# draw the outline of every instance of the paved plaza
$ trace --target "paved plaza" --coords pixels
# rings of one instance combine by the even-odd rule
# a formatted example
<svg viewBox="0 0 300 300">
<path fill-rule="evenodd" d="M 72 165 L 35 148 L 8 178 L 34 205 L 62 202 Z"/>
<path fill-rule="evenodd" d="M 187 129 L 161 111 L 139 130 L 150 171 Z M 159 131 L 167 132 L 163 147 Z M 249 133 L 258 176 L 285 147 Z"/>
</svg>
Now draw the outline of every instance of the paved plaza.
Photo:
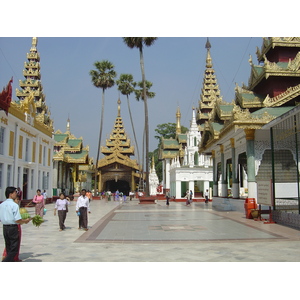
<svg viewBox="0 0 300 300">
<path fill-rule="evenodd" d="M 138 199 L 124 203 L 114 201 L 96 200 L 91 201 L 91 214 L 89 214 L 89 231 L 78 230 L 78 218 L 75 212 L 76 202 L 72 200 L 65 224 L 66 230 L 59 232 L 58 217 L 53 214 L 55 204 L 48 204 L 44 222 L 38 229 L 31 223 L 22 226 L 22 237 L 20 257 L 24 262 L 300 262 L 300 231 L 277 224 L 264 224 L 264 222 L 246 219 L 244 213 L 233 211 L 217 211 L 212 209 L 211 203 L 195 202 L 188 208 L 184 202 L 170 202 L 169 208 L 162 199 L 155 204 L 139 204 Z M 0 247 L 4 248 L 4 243 L 1 223 L 0 236 Z M 28 208 L 29 214 L 34 215 L 34 208 Z"/>
</svg>

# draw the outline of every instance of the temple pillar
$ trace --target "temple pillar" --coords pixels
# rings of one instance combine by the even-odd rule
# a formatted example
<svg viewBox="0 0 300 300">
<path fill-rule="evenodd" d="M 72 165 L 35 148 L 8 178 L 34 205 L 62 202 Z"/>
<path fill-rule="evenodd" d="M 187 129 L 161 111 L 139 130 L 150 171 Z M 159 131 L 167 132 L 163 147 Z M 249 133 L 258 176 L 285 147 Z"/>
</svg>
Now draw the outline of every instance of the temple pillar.
<svg viewBox="0 0 300 300">
<path fill-rule="evenodd" d="M 257 199 L 257 186 L 255 176 L 255 152 L 254 143 L 255 129 L 245 129 L 246 139 L 246 143 L 247 163 L 247 167 L 248 187 L 248 198 L 253 198 Z"/>
<path fill-rule="evenodd" d="M 194 198 L 194 180 L 190 180 L 189 183 L 189 191 L 192 191 L 193 195 Z"/>
<path fill-rule="evenodd" d="M 170 189 L 170 159 L 166 159 L 166 163 L 165 176 L 165 189 L 168 190 Z"/>
<path fill-rule="evenodd" d="M 222 176 L 221 189 L 221 197 L 228 197 L 227 180 L 226 168 L 224 158 L 224 145 L 220 145 L 221 159 L 221 172 Z"/>
<path fill-rule="evenodd" d="M 216 197 L 218 196 L 218 187 L 217 172 L 217 168 L 215 156 L 215 150 L 212 150 L 213 169 L 213 196 Z"/>
<path fill-rule="evenodd" d="M 234 138 L 231 138 L 230 140 L 231 144 L 232 156 L 232 198 L 239 198 L 239 182 L 237 176 L 237 169 L 238 165 L 236 161 L 235 145 L 235 141 Z"/>
<path fill-rule="evenodd" d="M 99 182 L 98 180 L 96 195 L 98 196 L 100 192 L 102 192 L 102 190 L 101 190 L 103 185 L 102 180 L 102 173 L 100 170 L 98 173 Z"/>
<path fill-rule="evenodd" d="M 57 189 L 58 185 L 57 186 L 58 180 L 58 161 L 54 161 L 53 166 L 54 164 L 53 169 L 53 189 Z"/>
<path fill-rule="evenodd" d="M 180 180 L 176 180 L 176 192 L 175 197 L 176 199 L 180 199 L 181 197 L 182 192 L 181 189 L 181 182 Z"/>
<path fill-rule="evenodd" d="M 135 181 L 135 175 L 134 177 L 135 172 L 136 171 L 132 170 L 131 175 L 131 188 L 130 186 L 131 191 L 135 191 L 136 190 Z"/>
<path fill-rule="evenodd" d="M 162 175 L 163 179 L 162 177 L 163 193 L 166 187 L 165 171 L 165 168 L 166 160 L 163 160 L 162 165 Z"/>
</svg>

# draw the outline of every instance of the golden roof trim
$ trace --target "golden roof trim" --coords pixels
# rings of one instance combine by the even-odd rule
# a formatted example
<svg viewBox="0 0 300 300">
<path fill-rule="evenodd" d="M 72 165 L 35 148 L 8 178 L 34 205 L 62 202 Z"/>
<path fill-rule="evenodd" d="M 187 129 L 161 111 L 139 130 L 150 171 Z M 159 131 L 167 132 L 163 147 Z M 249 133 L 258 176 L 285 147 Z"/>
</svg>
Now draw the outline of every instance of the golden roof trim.
<svg viewBox="0 0 300 300">
<path fill-rule="evenodd" d="M 272 98 L 270 98 L 268 94 L 267 97 L 266 97 L 263 103 L 265 107 L 271 107 L 280 106 L 284 104 L 290 100 L 300 95 L 300 84 L 296 85 L 298 86 L 291 87 L 289 88 L 284 92 Z"/>
</svg>

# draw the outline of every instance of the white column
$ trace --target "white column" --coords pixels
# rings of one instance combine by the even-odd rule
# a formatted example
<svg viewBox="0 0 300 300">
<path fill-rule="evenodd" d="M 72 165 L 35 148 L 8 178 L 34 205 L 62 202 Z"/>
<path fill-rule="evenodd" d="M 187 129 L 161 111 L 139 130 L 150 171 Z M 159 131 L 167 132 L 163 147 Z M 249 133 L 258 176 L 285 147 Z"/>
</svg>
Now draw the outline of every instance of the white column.
<svg viewBox="0 0 300 300">
<path fill-rule="evenodd" d="M 162 177 L 163 175 L 162 181 L 163 189 L 167 188 L 166 187 L 166 183 L 165 172 L 165 166 L 166 162 L 164 159 L 162 162 Z"/>
<path fill-rule="evenodd" d="M 176 199 L 180 199 L 181 197 L 181 182 L 180 180 L 176 180 L 176 193 L 175 197 Z"/>
<path fill-rule="evenodd" d="M 191 190 L 193 194 L 193 198 L 194 196 L 194 180 L 190 180 L 189 183 L 189 190 Z"/>
<path fill-rule="evenodd" d="M 166 189 L 170 189 L 170 159 L 166 159 L 166 168 L 165 173 L 166 179 L 165 177 L 166 182 L 165 183 L 165 187 Z"/>
<path fill-rule="evenodd" d="M 19 164 L 18 152 L 19 146 L 19 136 L 20 132 L 18 123 L 15 123 L 15 130 L 14 135 L 15 133 L 14 140 L 14 150 L 13 148 L 14 154 L 13 152 L 14 158 L 12 168 L 12 181 L 14 186 L 17 187 L 18 168 Z M 20 184 L 22 187 L 23 183 L 23 178 L 20 178 Z M 7 174 L 6 172 L 3 174 Z"/>
</svg>

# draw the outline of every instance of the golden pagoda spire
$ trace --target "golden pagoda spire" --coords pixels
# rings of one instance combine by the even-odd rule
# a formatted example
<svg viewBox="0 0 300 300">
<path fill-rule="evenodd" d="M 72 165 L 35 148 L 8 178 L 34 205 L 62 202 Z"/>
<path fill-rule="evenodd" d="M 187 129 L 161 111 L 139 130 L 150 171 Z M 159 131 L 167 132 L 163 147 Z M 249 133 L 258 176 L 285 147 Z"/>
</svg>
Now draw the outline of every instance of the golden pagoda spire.
<svg viewBox="0 0 300 300">
<path fill-rule="evenodd" d="M 222 101 L 222 97 L 220 95 L 220 91 L 217 83 L 217 79 L 213 67 L 212 59 L 210 51 L 211 47 L 211 44 L 208 38 L 207 39 L 205 46 L 207 50 L 206 63 L 206 68 L 204 74 L 203 82 L 203 86 L 201 91 L 199 105 L 199 109 L 197 117 L 197 124 L 200 125 L 200 132 L 204 129 L 202 127 L 205 122 L 209 120 L 209 115 L 215 106 L 218 101 Z"/>
<path fill-rule="evenodd" d="M 124 156 L 128 156 L 134 155 L 134 148 L 131 144 L 130 139 L 128 138 L 126 133 L 124 127 L 120 111 L 120 106 L 121 102 L 119 98 L 117 102 L 118 104 L 118 114 L 115 121 L 114 127 L 110 135 L 109 139 L 106 140 L 106 147 L 101 147 L 101 152 L 106 156 L 111 155 L 115 155 L 120 154 Z"/>
<path fill-rule="evenodd" d="M 176 128 L 176 134 L 181 134 L 181 125 L 180 121 L 181 117 L 181 113 L 179 107 L 180 106 L 178 106 L 176 114 L 176 121 L 177 119 Z"/>
<path fill-rule="evenodd" d="M 43 126 L 46 126 L 52 133 L 53 129 L 53 121 L 50 117 L 50 112 L 46 104 L 45 98 L 41 81 L 40 62 L 40 57 L 37 48 L 38 38 L 33 36 L 30 51 L 27 55 L 27 62 L 24 63 L 24 71 L 23 69 L 24 80 L 19 80 L 19 85 L 20 89 L 16 88 L 16 95 L 21 103 L 23 102 L 30 93 L 32 93 L 36 112 L 36 121 L 43 124 Z"/>
</svg>

